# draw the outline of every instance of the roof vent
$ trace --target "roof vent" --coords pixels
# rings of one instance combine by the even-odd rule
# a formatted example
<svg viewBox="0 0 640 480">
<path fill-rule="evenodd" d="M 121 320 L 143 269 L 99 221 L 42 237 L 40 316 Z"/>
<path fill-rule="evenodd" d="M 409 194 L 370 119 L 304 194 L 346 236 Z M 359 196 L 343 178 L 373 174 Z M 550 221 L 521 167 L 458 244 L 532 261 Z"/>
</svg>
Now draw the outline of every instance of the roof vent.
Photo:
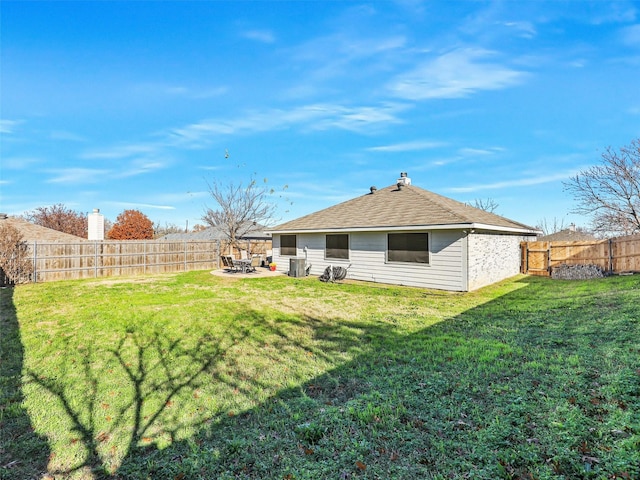
<svg viewBox="0 0 640 480">
<path fill-rule="evenodd" d="M 397 183 L 398 189 L 402 186 L 411 185 L 411 179 L 408 177 L 406 172 L 401 172 L 400 174 L 400 178 L 398 179 Z"/>
<path fill-rule="evenodd" d="M 377 191 L 377 187 L 375 186 L 371 186 L 370 189 L 370 193 L 373 194 Z"/>
</svg>

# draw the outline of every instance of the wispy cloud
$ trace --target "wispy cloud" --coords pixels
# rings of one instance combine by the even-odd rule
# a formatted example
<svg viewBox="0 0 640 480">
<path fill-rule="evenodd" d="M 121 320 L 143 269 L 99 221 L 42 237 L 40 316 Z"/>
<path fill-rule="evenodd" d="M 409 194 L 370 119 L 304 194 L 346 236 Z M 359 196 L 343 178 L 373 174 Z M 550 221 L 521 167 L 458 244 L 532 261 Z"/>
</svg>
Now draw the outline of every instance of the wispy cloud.
<svg viewBox="0 0 640 480">
<path fill-rule="evenodd" d="M 525 21 L 509 21 L 504 23 L 504 25 L 509 28 L 512 29 L 518 33 L 518 35 L 524 38 L 532 38 L 536 36 L 537 32 L 535 26 L 531 22 Z"/>
<path fill-rule="evenodd" d="M 487 149 L 483 149 L 466 147 L 467 148 L 462 148 L 458 150 L 459 154 L 466 157 L 471 156 L 483 156 L 490 155 L 494 154 L 498 152 L 504 151 L 504 148 L 500 147 L 492 147 Z"/>
<path fill-rule="evenodd" d="M 195 100 L 213 98 L 223 95 L 228 91 L 228 87 L 223 85 L 213 86 L 191 85 L 175 85 L 160 83 L 147 83 L 134 84 L 131 88 L 136 96 L 143 96 L 155 98 L 160 98 L 164 97 L 169 98 L 182 98 Z"/>
<path fill-rule="evenodd" d="M 293 108 L 289 110 L 277 109 L 250 112 L 241 118 L 220 120 L 206 120 L 171 130 L 168 134 L 168 140 L 171 145 L 176 146 L 202 147 L 212 141 L 218 136 L 235 134 L 240 132 L 244 134 L 277 130 L 285 128 L 297 127 L 303 130 L 327 130 L 332 128 L 364 133 L 374 126 L 399 123 L 398 113 L 409 107 L 398 103 L 373 106 L 358 106 L 354 107 L 332 104 L 312 104 Z"/>
<path fill-rule="evenodd" d="M 242 32 L 241 36 L 247 39 L 252 40 L 263 43 L 270 44 L 275 42 L 275 37 L 272 31 L 266 30 L 248 30 L 243 32 Z"/>
<path fill-rule="evenodd" d="M 487 61 L 486 60 L 497 55 L 493 52 L 481 49 L 470 48 L 456 50 L 442 55 L 426 62 L 412 71 L 397 77 L 389 86 L 390 92 L 397 97 L 414 100 L 425 100 L 439 98 L 456 98 L 465 97 L 482 90 L 496 90 L 506 88 L 520 83 L 527 76 L 525 72 L 516 70 L 500 64 Z"/>
<path fill-rule="evenodd" d="M 156 153 L 159 149 L 160 144 L 146 143 L 136 143 L 138 144 L 121 145 L 92 150 L 85 152 L 80 155 L 80 158 L 86 159 L 107 160 L 121 159 L 136 156 Z"/>
<path fill-rule="evenodd" d="M 109 170 L 78 168 L 69 168 L 50 172 L 54 175 L 50 179 L 46 180 L 46 183 L 68 184 L 84 184 L 97 183 L 103 180 L 104 176 L 110 174 Z"/>
<path fill-rule="evenodd" d="M 15 133 L 15 128 L 19 125 L 24 122 L 17 120 L 0 119 L 0 134 L 11 134 Z"/>
<path fill-rule="evenodd" d="M 160 210 L 173 210 L 177 209 L 173 206 L 167 205 L 160 205 L 144 203 L 132 202 L 104 202 L 107 204 L 113 206 L 126 208 L 131 209 L 140 209 L 144 208 Z"/>
<path fill-rule="evenodd" d="M 445 191 L 457 193 L 466 193 L 487 190 L 497 190 L 522 186 L 529 186 L 555 182 L 562 180 L 566 180 L 576 173 L 573 171 L 567 171 L 567 172 L 550 175 L 516 179 L 484 184 L 479 184 L 462 187 L 450 187 Z"/>
<path fill-rule="evenodd" d="M 419 151 L 433 149 L 443 147 L 448 144 L 444 142 L 434 141 L 414 141 L 412 142 L 408 142 L 372 147 L 366 149 L 366 151 L 375 152 L 396 152 Z"/>
<path fill-rule="evenodd" d="M 2 157 L 2 168 L 8 170 L 24 170 L 30 168 L 35 165 L 43 163 L 43 160 L 35 157 Z"/>
<path fill-rule="evenodd" d="M 170 162 L 154 160 L 136 160 L 132 165 L 127 168 L 123 169 L 116 174 L 114 178 L 125 178 L 154 172 L 166 168 Z"/>
</svg>

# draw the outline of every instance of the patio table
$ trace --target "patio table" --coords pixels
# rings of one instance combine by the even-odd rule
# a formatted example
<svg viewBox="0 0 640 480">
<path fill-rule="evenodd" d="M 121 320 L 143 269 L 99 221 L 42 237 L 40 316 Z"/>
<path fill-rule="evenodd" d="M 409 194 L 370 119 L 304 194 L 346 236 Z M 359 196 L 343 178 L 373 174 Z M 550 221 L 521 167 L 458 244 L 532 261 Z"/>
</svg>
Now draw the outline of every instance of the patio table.
<svg viewBox="0 0 640 480">
<path fill-rule="evenodd" d="M 233 261 L 234 265 L 239 264 L 241 269 L 242 273 L 246 273 L 247 272 L 247 268 L 249 267 L 251 263 L 251 259 L 234 259 Z"/>
</svg>

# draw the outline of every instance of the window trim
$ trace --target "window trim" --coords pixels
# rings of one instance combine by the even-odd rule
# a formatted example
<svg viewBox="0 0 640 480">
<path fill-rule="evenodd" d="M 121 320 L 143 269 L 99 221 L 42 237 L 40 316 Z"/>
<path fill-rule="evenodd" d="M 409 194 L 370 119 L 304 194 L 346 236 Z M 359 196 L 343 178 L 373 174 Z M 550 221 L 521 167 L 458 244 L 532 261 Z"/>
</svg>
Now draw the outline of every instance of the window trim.
<svg viewBox="0 0 640 480">
<path fill-rule="evenodd" d="M 280 237 L 280 256 L 287 257 L 293 257 L 297 256 L 297 235 L 293 234 L 281 234 Z M 282 241 L 284 237 L 293 237 L 294 239 L 294 245 L 292 246 L 287 245 L 286 247 L 283 246 L 283 242 Z M 287 253 L 283 252 L 284 248 L 289 249 L 293 248 L 294 253 Z"/>
<path fill-rule="evenodd" d="M 345 260 L 350 260 L 350 235 L 345 233 L 333 233 L 331 234 L 325 234 L 325 243 L 324 256 L 325 260 L 338 260 L 336 261 Z M 334 237 L 346 237 L 347 241 L 347 245 L 345 249 L 332 248 L 331 250 L 335 250 L 346 251 L 346 257 L 337 257 L 329 256 L 328 253 L 329 249 L 327 243 L 329 236 Z"/>
<path fill-rule="evenodd" d="M 386 239 L 386 246 L 385 257 L 386 263 L 395 264 L 418 265 L 431 265 L 432 256 L 431 247 L 431 232 L 426 232 L 387 232 Z M 418 261 L 413 261 L 395 260 L 390 259 L 390 237 L 394 235 L 426 235 L 426 250 L 427 258 L 426 262 Z M 422 252 L 422 250 L 413 250 L 416 252 Z M 411 251 L 410 249 L 405 251 Z"/>
</svg>

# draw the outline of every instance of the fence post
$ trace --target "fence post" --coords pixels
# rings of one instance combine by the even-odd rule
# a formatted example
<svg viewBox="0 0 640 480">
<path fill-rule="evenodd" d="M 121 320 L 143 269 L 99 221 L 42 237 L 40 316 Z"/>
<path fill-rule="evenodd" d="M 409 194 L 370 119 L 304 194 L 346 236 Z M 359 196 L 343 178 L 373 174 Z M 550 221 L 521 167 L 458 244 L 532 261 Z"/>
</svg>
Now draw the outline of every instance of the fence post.
<svg viewBox="0 0 640 480">
<path fill-rule="evenodd" d="M 146 248 L 147 244 L 146 240 L 143 240 L 143 274 L 146 274 L 146 267 L 147 261 L 146 263 L 147 250 Z"/>
<path fill-rule="evenodd" d="M 614 261 L 613 252 L 613 239 L 609 238 L 608 240 L 609 250 L 609 273 L 613 275 L 613 259 Z"/>
<path fill-rule="evenodd" d="M 33 282 L 37 284 L 37 241 L 34 240 L 33 245 Z"/>
<path fill-rule="evenodd" d="M 184 270 L 186 273 L 187 269 L 187 242 L 188 241 L 184 240 Z"/>
</svg>

